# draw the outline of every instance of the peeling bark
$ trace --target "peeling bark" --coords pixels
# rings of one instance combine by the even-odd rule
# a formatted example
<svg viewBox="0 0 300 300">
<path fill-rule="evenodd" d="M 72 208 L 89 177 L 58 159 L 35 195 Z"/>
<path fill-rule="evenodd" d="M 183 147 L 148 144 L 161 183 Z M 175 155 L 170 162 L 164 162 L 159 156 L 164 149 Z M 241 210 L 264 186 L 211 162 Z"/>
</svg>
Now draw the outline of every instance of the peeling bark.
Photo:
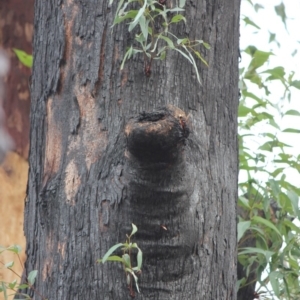
<svg viewBox="0 0 300 300">
<path fill-rule="evenodd" d="M 239 1 L 212 3 L 187 1 L 186 14 L 189 20 L 188 27 L 178 26 L 176 34 L 201 37 L 212 46 L 212 51 L 204 53 L 211 67 L 206 70 L 199 64 L 204 84 L 200 87 L 191 66 L 177 53 L 169 53 L 166 61 L 153 63 L 151 77 L 145 76 L 143 57 L 138 57 L 130 61 L 123 72 L 119 70 L 123 55 L 132 38 L 125 27 L 118 26 L 111 30 L 117 2 L 110 8 L 107 1 L 93 0 L 86 1 L 36 0 L 35 18 L 34 61 L 32 88 L 30 168 L 25 230 L 28 242 L 26 270 L 39 269 L 35 288 L 48 299 L 92 299 L 118 300 L 130 299 L 122 266 L 109 263 L 100 266 L 95 263 L 114 244 L 125 241 L 125 234 L 130 232 L 132 222 L 139 228 L 135 240 L 144 252 L 143 271 L 139 278 L 141 291 L 135 299 L 236 299 L 236 261 L 237 141 L 238 73 L 238 35 Z M 192 114 L 190 127 L 187 114 Z"/>
</svg>

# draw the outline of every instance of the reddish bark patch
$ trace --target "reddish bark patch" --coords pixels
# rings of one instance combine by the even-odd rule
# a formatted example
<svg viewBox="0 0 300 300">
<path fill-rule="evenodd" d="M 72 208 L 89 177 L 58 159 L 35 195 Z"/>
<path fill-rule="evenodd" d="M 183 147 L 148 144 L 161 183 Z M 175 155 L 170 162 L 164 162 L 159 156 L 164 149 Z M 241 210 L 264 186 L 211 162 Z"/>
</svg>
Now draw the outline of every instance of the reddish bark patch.
<svg viewBox="0 0 300 300">
<path fill-rule="evenodd" d="M 62 148 L 61 150 L 62 144 L 62 136 L 61 129 L 57 125 L 57 121 L 54 115 L 54 105 L 53 99 L 49 98 L 47 102 L 47 115 L 46 120 L 47 126 L 45 151 L 44 178 L 46 180 L 58 171 L 60 165 L 62 153 L 61 154 Z"/>
</svg>

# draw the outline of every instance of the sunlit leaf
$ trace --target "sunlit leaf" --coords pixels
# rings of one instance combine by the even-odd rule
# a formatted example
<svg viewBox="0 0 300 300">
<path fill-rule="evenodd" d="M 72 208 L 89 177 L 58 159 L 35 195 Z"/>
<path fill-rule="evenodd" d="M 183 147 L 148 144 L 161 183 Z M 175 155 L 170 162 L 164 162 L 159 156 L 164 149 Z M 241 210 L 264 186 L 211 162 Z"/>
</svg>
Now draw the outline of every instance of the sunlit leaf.
<svg viewBox="0 0 300 300">
<path fill-rule="evenodd" d="M 13 50 L 17 56 L 20 62 L 27 67 L 31 68 L 33 64 L 33 59 L 32 55 L 28 54 L 25 52 L 21 50 L 14 48 L 13 49 Z"/>
<path fill-rule="evenodd" d="M 273 53 L 271 52 L 267 52 L 259 50 L 256 50 L 252 57 L 253 57 L 251 62 L 249 66 L 250 69 L 255 70 L 265 64 L 268 60 L 271 55 L 273 55 Z"/>
</svg>

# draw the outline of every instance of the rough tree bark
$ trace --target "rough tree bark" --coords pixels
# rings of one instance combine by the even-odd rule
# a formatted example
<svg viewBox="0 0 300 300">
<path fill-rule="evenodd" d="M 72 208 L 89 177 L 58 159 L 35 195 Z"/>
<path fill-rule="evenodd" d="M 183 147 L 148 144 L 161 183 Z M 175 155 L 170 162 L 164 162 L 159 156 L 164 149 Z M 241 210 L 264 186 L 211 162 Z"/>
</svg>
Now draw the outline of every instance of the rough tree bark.
<svg viewBox="0 0 300 300">
<path fill-rule="evenodd" d="M 111 263 L 100 265 L 95 263 L 112 245 L 125 240 L 125 234 L 130 232 L 132 221 L 139 229 L 135 239 L 144 254 L 143 271 L 139 278 L 141 291 L 135 299 L 236 299 L 236 210 L 238 165 L 237 144 L 238 72 L 239 0 L 227 1 L 187 1 L 186 9 L 187 25 L 173 28 L 180 37 L 201 38 L 211 45 L 211 50 L 204 53 L 209 63 L 209 68 L 199 65 L 202 76 L 202 87 L 198 82 L 191 66 L 178 53 L 168 53 L 166 61 L 153 63 L 151 77 L 144 76 L 143 57 L 137 57 L 128 63 L 124 71 L 120 73 L 120 65 L 123 55 L 133 38 L 124 27 L 119 26 L 111 30 L 117 2 L 110 8 L 107 0 L 36 0 L 35 11 L 34 61 L 32 87 L 30 165 L 25 229 L 27 240 L 27 272 L 37 268 L 36 290 L 48 299 L 130 299 L 122 267 Z M 187 125 L 187 114 L 191 114 L 192 126 Z"/>
</svg>

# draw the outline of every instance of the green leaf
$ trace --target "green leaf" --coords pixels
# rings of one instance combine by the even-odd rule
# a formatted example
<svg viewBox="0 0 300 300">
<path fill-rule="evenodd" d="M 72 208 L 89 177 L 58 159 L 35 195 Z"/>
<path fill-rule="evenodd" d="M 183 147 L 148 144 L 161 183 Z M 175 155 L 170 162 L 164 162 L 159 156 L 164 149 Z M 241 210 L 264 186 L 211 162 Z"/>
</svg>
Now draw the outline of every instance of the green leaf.
<svg viewBox="0 0 300 300">
<path fill-rule="evenodd" d="M 140 248 L 138 248 L 137 259 L 137 264 L 138 270 L 141 270 L 142 264 L 142 252 Z"/>
<path fill-rule="evenodd" d="M 203 41 L 203 46 L 207 49 L 209 50 L 211 48 L 209 44 L 204 42 Z"/>
<path fill-rule="evenodd" d="M 253 26 L 258 29 L 262 29 L 260 27 L 251 20 L 250 21 L 249 17 L 244 17 L 243 20 L 246 24 L 246 25 L 250 25 Z"/>
<path fill-rule="evenodd" d="M 281 191 L 279 186 L 278 181 L 271 179 L 269 181 L 270 186 L 274 196 L 277 197 L 279 196 L 277 195 L 279 195 Z"/>
<path fill-rule="evenodd" d="M 106 261 L 110 261 L 121 262 L 123 263 L 123 259 L 121 257 L 117 256 L 109 256 L 106 260 Z M 102 259 L 98 259 L 97 262 L 100 263 L 102 262 Z"/>
<path fill-rule="evenodd" d="M 9 289 L 14 289 L 17 283 L 17 280 L 14 280 L 14 281 L 8 284 Z"/>
<path fill-rule="evenodd" d="M 182 39 L 177 39 L 177 41 L 176 41 L 178 45 L 185 44 L 189 42 L 189 39 L 188 38 L 184 38 Z"/>
<path fill-rule="evenodd" d="M 170 22 L 171 23 L 179 23 L 177 22 L 184 21 L 186 24 L 186 19 L 183 15 L 179 14 L 176 14 L 178 15 L 173 16 Z"/>
<path fill-rule="evenodd" d="M 182 45 L 182 46 L 187 52 L 192 62 L 192 64 L 196 73 L 197 79 L 200 84 L 201 84 L 201 81 L 197 66 L 192 54 L 189 52 L 185 45 Z"/>
<path fill-rule="evenodd" d="M 127 19 L 134 19 L 136 16 L 138 12 L 138 10 L 131 10 L 127 12 L 125 13 L 127 14 L 120 16 L 116 16 L 114 20 L 114 22 L 112 26 L 113 28 L 113 26 L 122 22 Z"/>
<path fill-rule="evenodd" d="M 255 3 L 254 8 L 257 13 L 260 9 L 265 9 L 263 8 L 265 7 L 260 4 L 256 4 Z"/>
<path fill-rule="evenodd" d="M 122 70 L 124 66 L 126 60 L 130 58 L 133 52 L 133 47 L 131 46 L 127 51 L 124 56 L 123 60 L 121 64 L 120 70 Z"/>
<path fill-rule="evenodd" d="M 6 269 L 7 268 L 9 268 L 13 267 L 14 263 L 14 261 L 12 261 L 10 262 L 5 264 Z"/>
<path fill-rule="evenodd" d="M 285 112 L 285 115 L 287 115 L 300 116 L 300 112 L 296 110 L 287 110 L 289 111 Z"/>
<path fill-rule="evenodd" d="M 246 197 L 242 196 L 241 195 L 238 199 L 238 201 L 239 205 L 240 205 L 245 208 L 248 209 L 250 209 L 249 201 Z"/>
<path fill-rule="evenodd" d="M 22 250 L 22 247 L 19 245 L 13 245 L 9 247 L 5 250 L 7 250 L 16 254 L 20 254 Z"/>
<path fill-rule="evenodd" d="M 273 55 L 273 53 L 271 52 L 266 52 L 258 50 L 256 50 L 252 57 L 253 57 L 251 62 L 249 66 L 249 69 L 253 71 L 265 64 L 268 60 L 271 55 Z"/>
<path fill-rule="evenodd" d="M 1 284 L 2 290 L 4 294 L 4 299 L 7 300 L 8 299 L 6 287 L 3 281 L 1 281 Z"/>
<path fill-rule="evenodd" d="M 33 64 L 33 59 L 32 55 L 30 55 L 23 51 L 15 48 L 13 48 L 13 50 L 17 56 L 20 62 L 27 67 L 31 68 Z"/>
<path fill-rule="evenodd" d="M 269 43 L 274 42 L 272 41 L 276 41 L 276 34 L 274 33 L 269 32 Z"/>
<path fill-rule="evenodd" d="M 27 284 L 21 284 L 18 286 L 18 290 L 19 288 L 20 290 L 29 288 L 29 285 Z"/>
<path fill-rule="evenodd" d="M 148 21 L 147 23 L 146 19 L 144 15 L 142 15 L 139 20 L 139 24 L 143 35 L 145 40 L 146 41 L 147 41 L 148 35 Z"/>
<path fill-rule="evenodd" d="M 269 274 L 269 276 L 270 282 L 274 292 L 277 297 L 280 297 L 280 291 L 278 278 L 282 278 L 281 274 L 277 271 L 274 271 Z"/>
<path fill-rule="evenodd" d="M 281 17 L 282 22 L 284 23 L 286 29 L 286 21 L 287 17 L 285 11 L 285 6 L 283 2 L 282 3 L 274 7 L 277 15 L 280 17 Z"/>
<path fill-rule="evenodd" d="M 102 259 L 102 263 L 106 263 L 105 262 L 112 253 L 119 248 L 124 246 L 124 244 L 122 243 L 118 243 L 120 244 L 117 244 L 111 247 L 106 253 L 103 257 Z"/>
<path fill-rule="evenodd" d="M 280 79 L 284 78 L 285 74 L 284 68 L 280 66 L 281 67 L 276 67 L 272 69 L 269 69 L 261 73 L 267 73 L 272 75 L 274 77 L 269 77 L 268 80 L 273 79 Z"/>
<path fill-rule="evenodd" d="M 131 261 L 130 257 L 128 253 L 126 253 L 122 255 L 123 262 L 125 266 L 125 267 L 130 268 L 131 268 Z"/>
<path fill-rule="evenodd" d="M 275 252 L 261 249 L 262 248 L 248 247 L 243 247 L 245 248 L 241 248 L 239 252 L 239 255 L 248 254 L 254 254 L 258 253 L 263 255 L 265 256 L 267 261 L 271 258 L 271 256 L 275 254 Z"/>
<path fill-rule="evenodd" d="M 134 272 L 130 269 L 129 268 L 125 268 L 125 271 L 131 274 L 133 277 L 135 281 L 137 291 L 138 291 L 139 294 L 140 292 L 138 285 L 138 279 Z"/>
<path fill-rule="evenodd" d="M 246 117 L 249 113 L 253 112 L 253 109 L 240 104 L 238 108 L 238 116 L 241 117 Z"/>
<path fill-rule="evenodd" d="M 287 195 L 291 202 L 295 212 L 298 217 L 300 217 L 299 214 L 299 198 L 297 194 L 293 191 L 292 190 L 288 190 L 287 193 Z"/>
<path fill-rule="evenodd" d="M 144 5 L 139 9 L 138 13 L 135 18 L 130 24 L 128 29 L 130 33 L 131 30 L 132 31 L 139 22 L 139 20 L 144 13 L 147 5 L 147 0 L 144 0 Z"/>
<path fill-rule="evenodd" d="M 290 128 L 286 128 L 288 129 L 284 129 L 282 132 L 296 133 L 300 133 L 300 130 L 298 129 Z"/>
<path fill-rule="evenodd" d="M 170 38 L 169 38 L 165 36 L 161 35 L 157 38 L 162 39 L 167 42 L 168 45 L 170 49 L 176 49 L 173 42 Z"/>
<path fill-rule="evenodd" d="M 244 234 L 249 228 L 251 224 L 251 221 L 242 221 L 238 223 L 238 242 L 241 239 Z"/>
<path fill-rule="evenodd" d="M 164 60 L 166 57 L 166 51 L 162 51 L 159 58 L 160 60 Z"/>
<path fill-rule="evenodd" d="M 296 88 L 299 89 L 300 89 L 300 80 L 295 80 L 290 83 L 291 86 Z"/>
<path fill-rule="evenodd" d="M 34 270 L 30 272 L 27 278 L 28 281 L 30 285 L 33 285 L 35 281 L 38 271 L 36 270 Z"/>
<path fill-rule="evenodd" d="M 130 235 L 130 237 L 136 233 L 137 231 L 138 230 L 136 225 L 132 223 L 132 231 Z"/>
<path fill-rule="evenodd" d="M 195 55 L 208 67 L 208 63 L 206 61 L 198 51 L 194 50 Z"/>
<path fill-rule="evenodd" d="M 264 225 L 269 228 L 275 231 L 280 237 L 280 239 L 281 237 L 282 239 L 281 234 L 277 228 L 275 227 L 273 223 L 259 216 L 254 216 L 251 220 L 252 223 L 260 224 Z"/>
</svg>

